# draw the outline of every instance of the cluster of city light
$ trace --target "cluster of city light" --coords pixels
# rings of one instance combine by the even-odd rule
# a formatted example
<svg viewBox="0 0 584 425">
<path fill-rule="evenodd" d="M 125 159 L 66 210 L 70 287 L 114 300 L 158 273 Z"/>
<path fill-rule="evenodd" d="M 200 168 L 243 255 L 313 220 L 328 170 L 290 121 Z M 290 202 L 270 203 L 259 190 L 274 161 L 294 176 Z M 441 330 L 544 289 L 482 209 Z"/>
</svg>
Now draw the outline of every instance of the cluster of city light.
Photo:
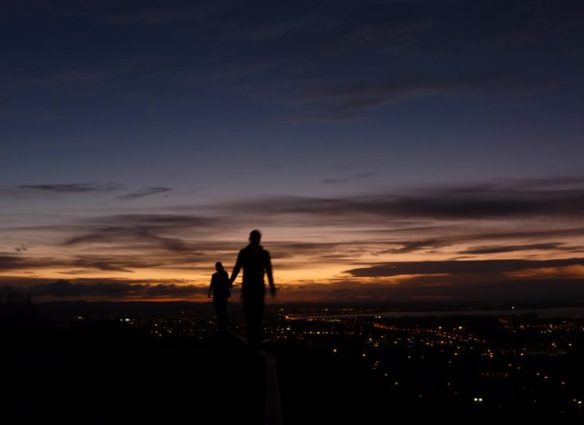
<svg viewBox="0 0 584 425">
<path fill-rule="evenodd" d="M 484 358 L 487 363 L 478 363 L 484 370 L 478 374 L 485 379 L 508 379 L 515 375 L 517 379 L 528 379 L 530 373 L 544 385 L 557 385 L 562 388 L 567 388 L 567 379 L 552 376 L 551 372 L 530 372 L 531 366 L 527 367 L 522 360 L 531 355 L 555 355 L 564 353 L 561 348 L 571 349 L 574 344 L 562 336 L 562 332 L 574 338 L 574 332 L 580 331 L 582 327 L 576 326 L 571 320 L 560 323 L 533 323 L 502 322 L 503 330 L 511 333 L 530 332 L 535 335 L 545 336 L 546 339 L 536 339 L 537 344 L 533 346 L 491 346 L 485 338 L 473 334 L 467 327 L 462 325 L 450 326 L 423 327 L 412 322 L 411 326 L 393 324 L 389 319 L 386 323 L 379 317 L 372 317 L 369 327 L 362 325 L 356 332 L 353 321 L 350 334 L 360 336 L 365 349 L 358 354 L 363 362 L 368 362 L 371 372 L 378 373 L 397 387 L 398 381 L 390 380 L 395 375 L 384 364 L 383 359 L 373 353 L 378 349 L 391 346 L 406 350 L 403 361 L 424 362 L 425 356 L 418 350 L 423 349 L 436 351 L 445 357 L 446 364 L 451 365 L 460 358 L 459 362 L 472 355 L 477 359 Z M 302 333 L 306 335 L 325 337 L 337 335 L 347 335 L 348 322 L 338 321 L 338 327 L 322 329 L 324 322 L 313 318 L 305 324 L 315 326 L 316 330 L 310 326 L 303 328 Z M 455 395 L 461 395 L 451 381 L 444 384 Z M 484 396 L 472 397 L 473 404 L 483 404 L 485 400 Z M 545 351 L 538 351 L 537 343 L 547 347 Z M 331 351 L 335 354 L 340 352 L 339 347 L 334 347 Z M 579 406 L 583 403 L 576 397 L 574 403 Z M 529 387 L 522 387 L 525 392 L 530 393 Z M 556 337 L 548 342 L 547 337 Z M 537 399 L 533 399 L 532 403 L 537 403 Z M 423 392 L 418 396 L 423 398 Z"/>
<path fill-rule="evenodd" d="M 425 326 L 415 321 L 396 321 L 371 316 L 367 318 L 329 318 L 291 319 L 290 314 L 282 309 L 278 314 L 267 317 L 264 330 L 266 337 L 275 342 L 305 344 L 322 348 L 340 360 L 356 361 L 394 392 L 411 391 L 411 384 L 404 381 L 398 366 L 416 368 L 431 359 L 447 368 L 462 368 L 472 365 L 478 379 L 491 383 L 504 381 L 521 382 L 516 388 L 527 395 L 537 391 L 561 391 L 563 402 L 581 410 L 584 394 L 571 382 L 554 369 L 547 367 L 547 361 L 540 362 L 535 360 L 555 357 L 581 349 L 584 327 L 576 320 L 557 321 L 509 319 L 500 320 L 497 331 L 513 335 L 504 345 L 498 340 L 491 342 L 462 321 L 458 324 L 438 325 L 438 320 Z M 216 332 L 216 325 L 207 319 L 181 316 L 160 318 L 122 317 L 116 319 L 124 325 L 146 329 L 154 336 L 161 337 L 178 335 L 203 338 Z M 451 376 L 439 384 L 452 396 L 475 405 L 496 406 L 492 396 L 488 393 L 477 395 L 470 394 Z M 243 333 L 242 324 L 236 320 L 231 323 L 233 331 Z M 417 391 L 412 396 L 425 400 L 429 394 L 424 391 Z M 530 398 L 531 403 L 542 404 L 542 397 Z M 75 320 L 87 320 L 82 315 Z M 387 357 L 391 352 L 393 361 Z"/>
</svg>

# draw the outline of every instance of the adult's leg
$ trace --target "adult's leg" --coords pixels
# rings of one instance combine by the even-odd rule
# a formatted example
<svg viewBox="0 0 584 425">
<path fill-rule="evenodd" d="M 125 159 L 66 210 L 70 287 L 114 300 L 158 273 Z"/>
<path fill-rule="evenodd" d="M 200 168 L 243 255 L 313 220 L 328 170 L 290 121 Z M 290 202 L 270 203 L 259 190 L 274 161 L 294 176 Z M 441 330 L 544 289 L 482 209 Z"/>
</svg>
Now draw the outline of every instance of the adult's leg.
<svg viewBox="0 0 584 425">
<path fill-rule="evenodd" d="M 248 340 L 250 344 L 257 345 L 260 343 L 262 335 L 261 329 L 264 310 L 264 294 L 263 293 L 257 293 L 247 294 L 244 298 L 244 314 L 246 323 Z"/>
</svg>

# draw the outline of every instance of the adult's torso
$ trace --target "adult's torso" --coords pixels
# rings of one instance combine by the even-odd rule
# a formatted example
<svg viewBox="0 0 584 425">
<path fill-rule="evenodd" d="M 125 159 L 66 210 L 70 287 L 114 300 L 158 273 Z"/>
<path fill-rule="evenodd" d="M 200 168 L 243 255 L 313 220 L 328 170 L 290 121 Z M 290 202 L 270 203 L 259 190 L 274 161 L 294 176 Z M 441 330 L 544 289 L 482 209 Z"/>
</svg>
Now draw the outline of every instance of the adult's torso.
<svg viewBox="0 0 584 425">
<path fill-rule="evenodd" d="M 243 286 L 263 286 L 264 282 L 264 274 L 269 261 L 267 251 L 258 245 L 249 245 L 240 251 L 240 259 L 243 270 Z"/>
</svg>

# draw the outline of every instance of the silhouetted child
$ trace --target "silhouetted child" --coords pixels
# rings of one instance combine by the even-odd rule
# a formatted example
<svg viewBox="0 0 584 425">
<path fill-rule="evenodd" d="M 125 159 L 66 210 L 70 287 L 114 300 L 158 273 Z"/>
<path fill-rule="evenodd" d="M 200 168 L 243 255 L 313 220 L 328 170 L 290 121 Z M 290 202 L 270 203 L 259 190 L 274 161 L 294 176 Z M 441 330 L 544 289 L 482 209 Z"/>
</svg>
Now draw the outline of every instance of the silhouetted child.
<svg viewBox="0 0 584 425">
<path fill-rule="evenodd" d="M 219 329 L 224 330 L 227 326 L 227 307 L 228 299 L 230 296 L 231 283 L 227 272 L 225 271 L 221 262 L 217 262 L 215 265 L 216 271 L 212 276 L 207 297 L 211 297 L 211 292 L 213 295 L 213 302 Z"/>
</svg>

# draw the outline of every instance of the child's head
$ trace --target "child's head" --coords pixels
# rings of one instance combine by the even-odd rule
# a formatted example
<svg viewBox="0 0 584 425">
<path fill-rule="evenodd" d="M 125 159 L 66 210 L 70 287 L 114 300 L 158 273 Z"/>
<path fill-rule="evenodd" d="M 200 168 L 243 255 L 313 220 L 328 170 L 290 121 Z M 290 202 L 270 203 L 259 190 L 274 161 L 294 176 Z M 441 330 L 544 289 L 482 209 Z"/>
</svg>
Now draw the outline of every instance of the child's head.
<svg viewBox="0 0 584 425">
<path fill-rule="evenodd" d="M 249 239 L 252 244 L 259 244 L 261 241 L 261 236 L 262 236 L 260 231 L 256 229 L 257 230 L 252 230 L 250 233 Z"/>
<path fill-rule="evenodd" d="M 215 267 L 217 271 L 221 271 L 224 270 L 222 263 L 219 261 L 215 263 Z"/>
</svg>

